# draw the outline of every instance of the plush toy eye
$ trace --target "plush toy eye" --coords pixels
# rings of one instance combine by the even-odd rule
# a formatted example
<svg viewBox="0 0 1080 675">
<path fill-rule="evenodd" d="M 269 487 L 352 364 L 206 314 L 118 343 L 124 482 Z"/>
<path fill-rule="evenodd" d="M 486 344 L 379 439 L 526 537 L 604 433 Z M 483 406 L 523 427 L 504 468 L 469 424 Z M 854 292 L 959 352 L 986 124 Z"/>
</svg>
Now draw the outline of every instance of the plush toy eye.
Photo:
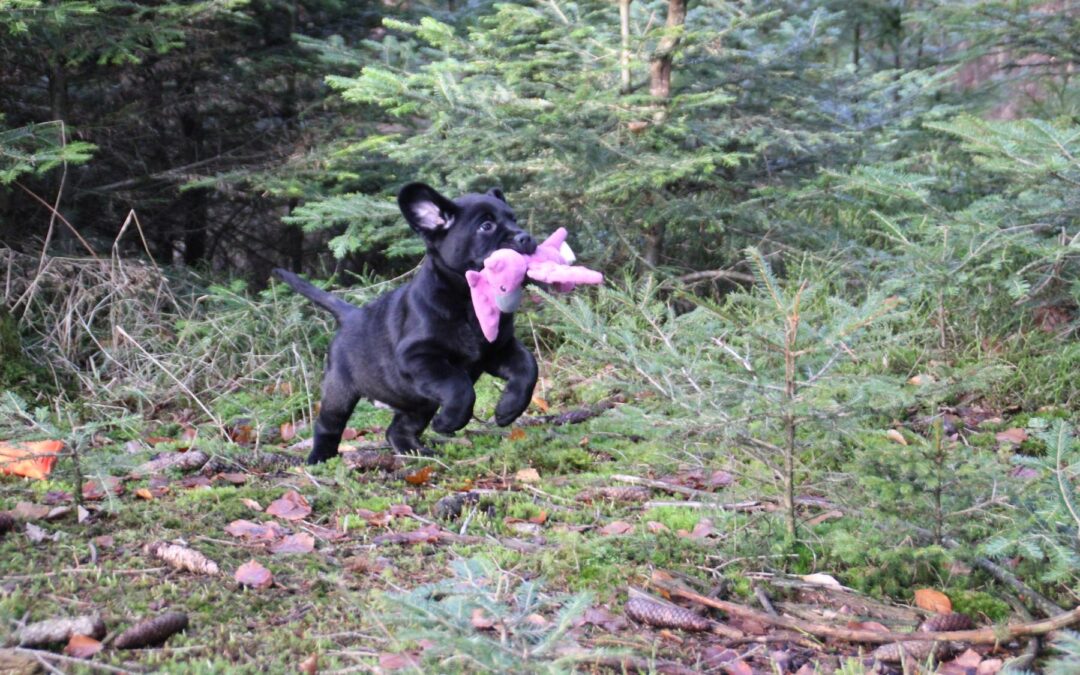
<svg viewBox="0 0 1080 675">
<path fill-rule="evenodd" d="M 495 224 L 491 221 L 485 221 L 481 223 L 479 229 L 483 232 L 492 232 L 495 228 Z"/>
</svg>

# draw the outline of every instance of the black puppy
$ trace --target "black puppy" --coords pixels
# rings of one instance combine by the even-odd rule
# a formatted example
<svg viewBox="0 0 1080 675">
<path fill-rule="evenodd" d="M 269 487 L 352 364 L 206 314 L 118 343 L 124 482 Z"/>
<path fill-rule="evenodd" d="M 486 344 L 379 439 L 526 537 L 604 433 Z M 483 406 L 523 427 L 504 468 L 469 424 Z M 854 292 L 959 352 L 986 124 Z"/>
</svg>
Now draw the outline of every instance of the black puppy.
<svg viewBox="0 0 1080 675">
<path fill-rule="evenodd" d="M 485 372 L 508 381 L 494 413 L 498 425 L 510 425 L 528 406 L 539 373 L 535 359 L 514 336 L 512 313 L 502 315 L 495 343 L 486 341 L 474 312 L 465 271 L 482 269 L 484 261 L 495 249 L 510 248 L 526 255 L 535 252 L 536 242 L 517 225 L 513 211 L 497 188 L 483 194 L 468 194 L 451 201 L 423 183 L 407 184 L 398 195 L 399 206 L 410 226 L 423 238 L 428 252 L 415 278 L 361 308 L 349 304 L 283 269 L 274 270 L 275 275 L 301 294 L 333 313 L 340 327 L 331 345 L 322 387 L 322 398 L 309 465 L 337 456 L 342 433 L 360 397 L 383 402 L 396 410 L 386 436 L 397 453 L 427 453 L 418 436 L 430 424 L 435 431 L 446 434 L 462 429 L 471 419 L 475 399 L 474 382 Z"/>
</svg>

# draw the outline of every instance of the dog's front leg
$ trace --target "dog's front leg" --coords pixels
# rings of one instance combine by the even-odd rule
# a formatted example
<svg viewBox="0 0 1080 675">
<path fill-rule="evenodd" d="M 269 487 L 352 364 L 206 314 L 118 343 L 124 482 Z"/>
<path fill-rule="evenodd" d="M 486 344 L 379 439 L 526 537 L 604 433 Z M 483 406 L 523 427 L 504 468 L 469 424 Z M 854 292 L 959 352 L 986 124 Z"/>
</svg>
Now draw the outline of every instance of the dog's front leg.
<svg viewBox="0 0 1080 675">
<path fill-rule="evenodd" d="M 534 356 L 516 339 L 511 339 L 498 351 L 490 357 L 484 367 L 485 371 L 507 381 L 506 386 L 495 410 L 495 420 L 499 426 L 508 426 L 523 413 L 530 403 L 538 376 L 538 367 Z"/>
<path fill-rule="evenodd" d="M 463 369 L 451 364 L 446 358 L 429 352 L 421 347 L 414 347 L 399 353 L 399 363 L 405 376 L 420 395 L 438 404 L 439 411 L 432 421 L 431 428 L 439 433 L 446 434 L 452 433 L 466 426 L 472 417 L 475 398 L 472 380 Z"/>
</svg>

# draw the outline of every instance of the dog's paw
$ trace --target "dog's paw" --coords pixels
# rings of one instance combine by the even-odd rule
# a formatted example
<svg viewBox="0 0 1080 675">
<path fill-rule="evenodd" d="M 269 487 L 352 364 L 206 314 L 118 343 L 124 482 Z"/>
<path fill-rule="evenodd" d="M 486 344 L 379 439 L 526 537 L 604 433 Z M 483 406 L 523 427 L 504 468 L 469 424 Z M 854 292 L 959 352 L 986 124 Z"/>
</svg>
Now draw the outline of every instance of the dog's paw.
<svg viewBox="0 0 1080 675">
<path fill-rule="evenodd" d="M 500 401 L 495 410 L 495 420 L 498 425 L 503 427 L 508 426 L 514 422 L 524 411 L 527 407 L 529 402 L 527 401 L 523 404 L 516 401 Z"/>
<path fill-rule="evenodd" d="M 462 415 L 454 416 L 446 415 L 440 412 L 434 419 L 431 424 L 431 429 L 440 434 L 446 435 L 450 435 L 466 426 L 471 416 L 471 415 L 460 416 Z"/>
</svg>

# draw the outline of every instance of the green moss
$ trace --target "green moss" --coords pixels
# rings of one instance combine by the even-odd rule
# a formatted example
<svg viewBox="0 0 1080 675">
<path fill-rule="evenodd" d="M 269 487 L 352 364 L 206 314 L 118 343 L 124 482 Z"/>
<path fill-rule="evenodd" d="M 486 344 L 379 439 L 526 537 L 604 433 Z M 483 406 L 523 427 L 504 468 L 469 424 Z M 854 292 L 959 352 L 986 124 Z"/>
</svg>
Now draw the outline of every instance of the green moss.
<svg viewBox="0 0 1080 675">
<path fill-rule="evenodd" d="M 1012 611 L 1010 606 L 1001 599 L 983 591 L 969 590 L 959 590 L 947 592 L 953 606 L 953 611 L 966 614 L 974 618 L 978 623 L 982 616 L 992 622 L 1000 622 L 1008 619 Z"/>
</svg>

